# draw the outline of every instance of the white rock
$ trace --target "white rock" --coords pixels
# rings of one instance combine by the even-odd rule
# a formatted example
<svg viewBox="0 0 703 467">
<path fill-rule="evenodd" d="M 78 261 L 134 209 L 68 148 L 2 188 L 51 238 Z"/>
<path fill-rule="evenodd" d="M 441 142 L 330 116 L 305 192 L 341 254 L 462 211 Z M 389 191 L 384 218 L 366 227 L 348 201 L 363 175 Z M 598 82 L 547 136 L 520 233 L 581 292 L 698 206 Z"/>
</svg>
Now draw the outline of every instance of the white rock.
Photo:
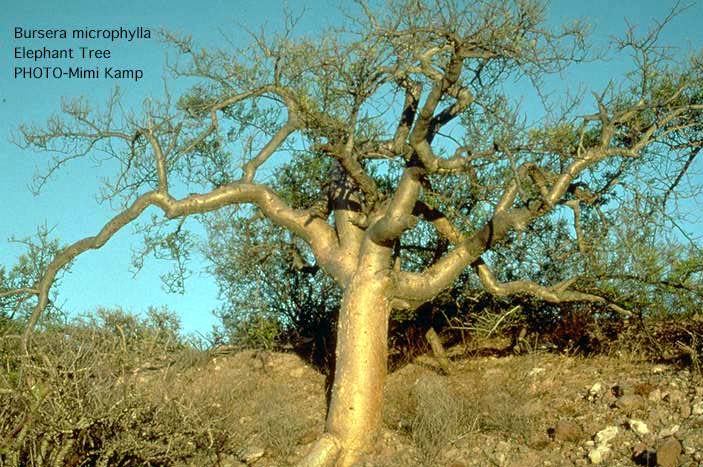
<svg viewBox="0 0 703 467">
<path fill-rule="evenodd" d="M 598 432 L 595 436 L 595 440 L 596 444 L 600 446 L 605 445 L 617 436 L 619 431 L 617 426 L 610 426 Z"/>
<path fill-rule="evenodd" d="M 629 426 L 632 430 L 641 435 L 644 435 L 649 433 L 650 431 L 648 427 L 643 421 L 635 419 L 631 419 L 630 421 L 629 419 Z"/>
<path fill-rule="evenodd" d="M 601 445 L 589 451 L 588 457 L 593 464 L 599 464 L 604 461 L 607 457 L 610 450 L 608 446 Z"/>
<path fill-rule="evenodd" d="M 703 401 L 698 401 L 692 405 L 691 411 L 692 415 L 703 415 Z"/>
<path fill-rule="evenodd" d="M 679 431 L 680 427 L 678 424 L 677 425 L 673 425 L 669 427 L 665 428 L 660 431 L 659 437 L 662 438 L 673 436 Z"/>
<path fill-rule="evenodd" d="M 603 391 L 603 387 L 602 383 L 598 382 L 597 382 L 593 384 L 589 391 L 589 393 L 594 395 L 597 394 L 601 393 Z"/>
<path fill-rule="evenodd" d="M 593 401 L 599 398 L 602 394 L 604 392 L 602 383 L 598 382 L 595 382 L 589 390 L 587 399 L 590 401 Z"/>
<path fill-rule="evenodd" d="M 686 442 L 688 440 L 684 440 L 682 443 L 683 445 L 685 454 L 690 456 L 696 453 L 697 451 L 696 446 L 693 446 Z"/>
</svg>

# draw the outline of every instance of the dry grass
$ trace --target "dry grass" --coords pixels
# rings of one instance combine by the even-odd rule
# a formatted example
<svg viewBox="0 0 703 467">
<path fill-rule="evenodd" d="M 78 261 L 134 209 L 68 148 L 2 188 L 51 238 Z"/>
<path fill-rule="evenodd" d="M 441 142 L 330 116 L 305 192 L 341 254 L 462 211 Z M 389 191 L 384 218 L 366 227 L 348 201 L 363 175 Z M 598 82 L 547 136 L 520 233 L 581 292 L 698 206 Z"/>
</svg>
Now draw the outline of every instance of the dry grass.
<svg viewBox="0 0 703 467">
<path fill-rule="evenodd" d="M 171 458 L 184 459 L 192 452 L 185 440 L 202 438 L 196 430 L 174 430 L 184 425 L 188 415 L 175 406 L 157 406 L 147 399 L 139 386 L 139 376 L 145 368 L 166 367 L 174 361 L 181 361 L 180 352 L 156 338 L 139 340 L 140 346 L 128 342 L 124 336 L 111 334 L 102 329 L 76 326 L 58 331 L 47 331 L 36 336 L 32 357 L 22 357 L 16 341 L 6 339 L 0 340 L 3 370 L 0 374 L 0 405 L 3 409 L 0 431 L 0 460 L 7 465 L 168 465 Z M 152 357 L 146 362 L 145 355 Z"/>
<path fill-rule="evenodd" d="M 384 412 L 384 421 L 387 427 L 400 432 L 407 436 L 417 449 L 424 463 L 431 464 L 443 448 L 479 429 L 481 416 L 475 403 L 453 390 L 448 379 L 428 371 L 415 365 L 408 365 L 391 377 L 386 387 L 386 404 Z"/>
<path fill-rule="evenodd" d="M 214 361 L 208 353 L 161 340 L 163 336 L 143 334 L 131 340 L 119 332 L 113 333 L 100 328 L 75 326 L 70 328 L 38 334 L 34 342 L 32 357 L 22 357 L 16 339 L 0 339 L 0 465 L 15 466 L 106 466 L 110 465 L 135 466 L 218 465 L 237 457 L 247 448 L 263 449 L 267 457 L 278 459 L 281 466 L 300 444 L 320 431 L 324 412 L 323 377 L 306 367 L 294 356 L 276 356 L 277 360 L 264 364 L 250 352 Z M 310 379 L 304 384 L 290 384 L 293 369 L 297 377 Z"/>
<path fill-rule="evenodd" d="M 431 376 L 418 381 L 413 391 L 415 402 L 415 408 L 410 428 L 412 441 L 427 462 L 432 462 L 444 447 L 469 434 L 478 431 L 480 416 L 476 409 L 474 402 L 451 392 L 443 378 L 439 376 Z"/>
<path fill-rule="evenodd" d="M 241 350 L 227 355 L 198 350 L 176 339 L 168 326 L 150 327 L 116 315 L 101 323 L 87 322 L 37 334 L 31 357 L 21 356 L 17 339 L 0 337 L 0 466 L 91 465 L 151 466 L 230 465 L 245 449 L 258 448 L 266 453 L 258 465 L 290 465 L 300 458 L 305 446 L 322 432 L 325 409 L 324 378 L 293 355 Z M 636 389 L 648 382 L 649 372 L 641 363 L 643 350 L 654 337 L 665 351 L 678 352 L 672 360 L 695 370 L 700 366 L 702 332 L 697 320 L 691 325 L 678 321 L 651 325 L 649 334 L 638 333 L 633 325 L 609 348 L 609 356 L 583 357 L 534 352 L 519 356 L 474 356 L 453 361 L 451 376 L 439 376 L 433 369 L 413 363 L 390 375 L 386 386 L 384 420 L 386 428 L 381 450 L 386 452 L 375 465 L 437 465 L 451 449 L 474 450 L 487 459 L 499 450 L 482 451 L 488 440 L 499 440 L 505 446 L 528 446 L 528 453 L 541 452 L 551 443 L 546 434 L 555 421 L 565 417 L 582 422 L 586 431 L 592 433 L 603 427 L 590 425 L 585 416 L 592 408 L 582 395 L 597 380 L 609 385 L 631 382 Z M 402 459 L 387 451 L 405 453 Z M 647 356 L 656 355 L 651 347 Z"/>
</svg>

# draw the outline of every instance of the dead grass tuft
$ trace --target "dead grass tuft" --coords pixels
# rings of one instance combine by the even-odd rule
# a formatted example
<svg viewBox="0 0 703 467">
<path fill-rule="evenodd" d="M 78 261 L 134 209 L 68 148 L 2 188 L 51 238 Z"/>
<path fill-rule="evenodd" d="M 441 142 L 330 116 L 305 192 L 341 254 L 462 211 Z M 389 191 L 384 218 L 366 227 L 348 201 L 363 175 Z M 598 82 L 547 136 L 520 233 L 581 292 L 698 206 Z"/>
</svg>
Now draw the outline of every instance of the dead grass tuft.
<svg viewBox="0 0 703 467">
<path fill-rule="evenodd" d="M 412 441 L 422 454 L 427 462 L 434 460 L 442 449 L 446 446 L 469 434 L 478 430 L 480 417 L 473 403 L 461 396 L 451 392 L 444 378 L 434 375 L 430 375 L 418 381 L 412 391 L 415 401 L 415 408 L 410 428 Z"/>
</svg>

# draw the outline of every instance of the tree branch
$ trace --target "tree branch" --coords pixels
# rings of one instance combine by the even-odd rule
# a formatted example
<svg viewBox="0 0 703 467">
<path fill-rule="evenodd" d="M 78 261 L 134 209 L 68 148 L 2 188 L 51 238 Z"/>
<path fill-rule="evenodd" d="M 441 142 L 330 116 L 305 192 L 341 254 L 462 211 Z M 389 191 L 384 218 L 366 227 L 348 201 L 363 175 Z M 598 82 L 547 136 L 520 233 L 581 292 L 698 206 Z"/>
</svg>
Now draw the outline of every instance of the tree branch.
<svg viewBox="0 0 703 467">
<path fill-rule="evenodd" d="M 415 226 L 417 222 L 412 212 L 420 192 L 421 184 L 420 179 L 424 174 L 424 170 L 418 167 L 406 167 L 404 171 L 396 191 L 384 215 L 369 228 L 367 232 L 370 239 L 375 243 L 381 245 L 387 245 L 398 239 L 403 232 Z"/>
<path fill-rule="evenodd" d="M 487 250 L 501 241 L 511 229 L 522 229 L 540 214 L 527 208 L 515 208 L 507 211 L 496 212 L 490 220 L 480 229 L 472 235 L 465 238 L 450 251 L 434 264 L 421 273 L 403 272 L 396 272 L 396 297 L 402 301 L 421 304 L 430 300 L 451 285 L 451 284 L 467 266 L 475 261 Z"/>
<path fill-rule="evenodd" d="M 0 297 L 5 297 L 22 294 L 37 295 L 40 291 L 36 288 L 29 288 L 26 287 L 22 288 L 14 289 L 0 292 Z"/>
<path fill-rule="evenodd" d="M 503 283 L 498 283 L 492 272 L 480 257 L 472 265 L 480 280 L 488 292 L 493 295 L 502 297 L 519 294 L 528 294 L 534 296 L 550 303 L 559 303 L 580 301 L 605 304 L 610 308 L 619 313 L 625 316 L 631 316 L 632 313 L 611 302 L 600 296 L 576 291 L 566 290 L 573 280 L 564 282 L 552 287 L 545 287 L 530 281 L 522 280 Z"/>
<path fill-rule="evenodd" d="M 133 221 L 149 206 L 156 206 L 162 209 L 167 218 L 171 219 L 214 210 L 230 204 L 249 203 L 256 205 L 275 223 L 288 229 L 309 244 L 322 267 L 338 281 L 342 284 L 351 275 L 354 265 L 337 255 L 338 244 L 332 228 L 324 221 L 313 216 L 307 211 L 295 210 L 289 207 L 271 190 L 265 186 L 239 181 L 216 189 L 206 194 L 194 194 L 179 200 L 172 198 L 169 194 L 159 191 L 151 191 L 139 197 L 126 209 L 114 217 L 94 236 L 84 238 L 59 251 L 49 265 L 36 286 L 38 301 L 28 321 L 22 341 L 23 351 L 28 354 L 28 344 L 35 326 L 48 303 L 48 295 L 57 273 L 80 254 L 90 249 L 99 249 L 122 228 Z"/>
<path fill-rule="evenodd" d="M 417 201 L 412 215 L 420 216 L 434 225 L 437 231 L 452 244 L 460 243 L 463 239 L 463 235 L 440 210 L 432 207 L 421 201 Z"/>
</svg>

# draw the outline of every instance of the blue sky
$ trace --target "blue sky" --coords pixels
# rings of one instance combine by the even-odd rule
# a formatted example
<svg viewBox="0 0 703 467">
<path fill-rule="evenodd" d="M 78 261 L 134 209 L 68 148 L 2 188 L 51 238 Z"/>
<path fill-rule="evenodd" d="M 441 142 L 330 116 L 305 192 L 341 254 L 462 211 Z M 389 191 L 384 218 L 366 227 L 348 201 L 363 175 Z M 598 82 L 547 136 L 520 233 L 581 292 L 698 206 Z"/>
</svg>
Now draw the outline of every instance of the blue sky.
<svg viewBox="0 0 703 467">
<path fill-rule="evenodd" d="M 302 30 L 313 32 L 339 17 L 325 1 L 279 0 L 243 1 L 203 0 L 196 2 L 177 0 L 106 1 L 102 0 L 29 0 L 23 1 L 3 0 L 0 22 L 0 54 L 4 65 L 0 77 L 0 264 L 12 265 L 22 249 L 6 240 L 13 235 L 20 238 L 32 235 L 40 224 L 47 223 L 63 243 L 69 243 L 97 232 L 114 213 L 110 206 L 98 204 L 95 199 L 103 169 L 87 161 L 73 164 L 53 178 L 39 197 L 33 197 L 28 188 L 36 168 L 44 165 L 47 155 L 22 150 L 10 143 L 10 135 L 22 123 L 40 123 L 59 108 L 61 97 L 85 96 L 96 104 L 104 102 L 114 88 L 110 80 L 22 80 L 13 78 L 13 49 L 18 44 L 13 35 L 14 28 L 105 28 L 146 26 L 152 31 L 152 39 L 129 42 L 90 41 L 90 46 L 109 48 L 112 53 L 111 64 L 117 67 L 134 67 L 145 69 L 145 77 L 138 82 L 120 81 L 126 103 L 135 105 L 148 96 L 161 94 L 166 51 L 155 35 L 160 28 L 192 35 L 198 45 L 215 46 L 223 44 L 221 31 L 235 41 L 246 40 L 241 25 L 256 29 L 265 24 L 274 30 L 280 23 L 285 5 L 295 12 L 307 5 L 308 11 L 300 25 Z M 207 332 L 216 321 L 211 312 L 218 305 L 214 280 L 200 271 L 202 265 L 193 264 L 194 274 L 186 285 L 186 295 L 170 295 L 163 291 L 158 277 L 167 267 L 155 260 L 147 260 L 144 268 L 135 279 L 130 271 L 131 249 L 139 244 L 140 239 L 127 227 L 101 249 L 82 254 L 62 283 L 59 297 L 65 309 L 74 313 L 90 312 L 99 306 L 119 306 L 138 313 L 150 306 L 167 305 L 182 316 L 185 330 Z M 554 1 L 550 10 L 550 21 L 555 24 L 583 17 L 593 26 L 593 43 L 604 45 L 607 37 L 623 33 L 626 16 L 632 24 L 645 29 L 654 18 L 663 18 L 675 2 L 668 0 L 592 0 L 588 2 Z M 681 47 L 682 53 L 703 47 L 703 4 L 702 0 L 674 20 L 663 36 L 664 42 Z M 611 78 L 617 78 L 622 71 L 623 63 L 610 62 L 580 67 L 563 77 L 564 83 L 592 82 L 597 91 Z M 20 44 L 55 48 L 82 45 L 71 41 L 39 40 Z"/>
</svg>

